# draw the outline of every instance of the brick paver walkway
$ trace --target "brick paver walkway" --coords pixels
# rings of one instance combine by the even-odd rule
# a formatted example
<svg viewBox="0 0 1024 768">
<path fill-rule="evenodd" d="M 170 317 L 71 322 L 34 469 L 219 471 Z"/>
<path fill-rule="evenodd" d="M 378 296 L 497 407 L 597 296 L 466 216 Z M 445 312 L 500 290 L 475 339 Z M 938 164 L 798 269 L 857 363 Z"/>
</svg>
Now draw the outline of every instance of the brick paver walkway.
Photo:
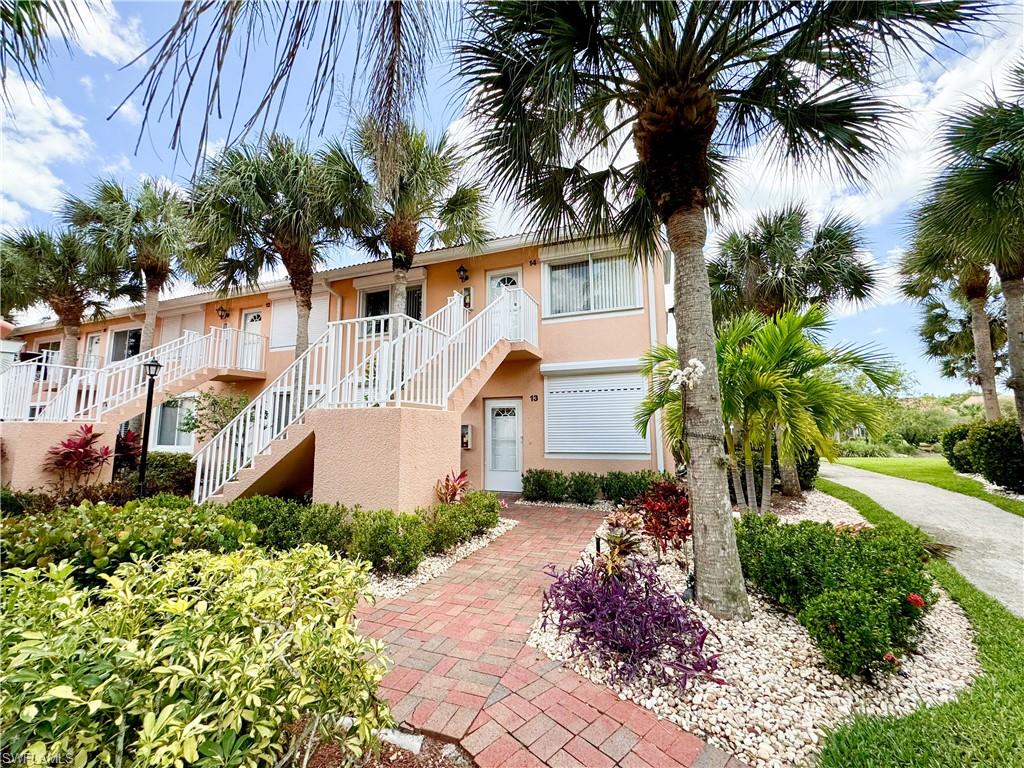
<svg viewBox="0 0 1024 768">
<path fill-rule="evenodd" d="M 362 630 L 387 642 L 395 665 L 383 681 L 383 691 L 398 723 L 459 743 L 473 755 L 480 768 L 538 766 L 600 768 L 618 765 L 625 768 L 734 767 L 744 764 L 676 726 L 594 684 L 524 644 L 540 608 L 542 591 L 550 580 L 544 569 L 552 562 L 564 567 L 575 561 L 599 522 L 599 515 L 576 510 L 515 506 L 506 514 L 521 524 L 436 578 L 398 599 L 379 602 L 360 611 Z"/>
</svg>

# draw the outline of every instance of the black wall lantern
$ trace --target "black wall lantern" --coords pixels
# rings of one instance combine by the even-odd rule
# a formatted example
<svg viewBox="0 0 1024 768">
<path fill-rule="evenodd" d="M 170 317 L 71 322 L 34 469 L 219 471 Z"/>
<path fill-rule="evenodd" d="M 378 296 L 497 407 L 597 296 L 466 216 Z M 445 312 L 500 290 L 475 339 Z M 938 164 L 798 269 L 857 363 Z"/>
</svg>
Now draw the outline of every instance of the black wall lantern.
<svg viewBox="0 0 1024 768">
<path fill-rule="evenodd" d="M 456 273 L 461 283 L 465 283 L 469 278 L 469 272 L 464 265 L 460 264 L 456 270 Z"/>
<path fill-rule="evenodd" d="M 223 321 L 227 319 L 230 315 L 230 311 L 221 305 L 217 307 L 215 311 L 218 317 Z"/>
</svg>

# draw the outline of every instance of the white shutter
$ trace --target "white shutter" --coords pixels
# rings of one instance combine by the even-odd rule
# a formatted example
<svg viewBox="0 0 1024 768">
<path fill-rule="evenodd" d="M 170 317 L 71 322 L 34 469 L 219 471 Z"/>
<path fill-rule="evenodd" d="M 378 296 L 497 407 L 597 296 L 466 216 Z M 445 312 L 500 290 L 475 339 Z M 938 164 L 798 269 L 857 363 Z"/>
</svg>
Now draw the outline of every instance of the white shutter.
<svg viewBox="0 0 1024 768">
<path fill-rule="evenodd" d="M 316 340 L 319 336 L 323 334 L 327 327 L 329 310 L 329 297 L 326 295 L 313 297 L 309 323 L 308 336 L 310 343 Z"/>
<path fill-rule="evenodd" d="M 550 454 L 634 454 L 640 456 L 650 456 L 649 441 L 641 437 L 634 428 L 633 419 L 636 408 L 644 397 L 646 385 L 642 376 L 636 371 L 565 376 L 550 376 L 545 378 L 545 453 Z"/>
<path fill-rule="evenodd" d="M 297 318 L 295 300 L 290 298 L 272 301 L 272 310 L 270 340 L 270 349 L 281 349 L 294 348 L 297 325 Z"/>
<path fill-rule="evenodd" d="M 164 344 L 174 340 L 182 335 L 182 323 L 183 317 L 179 315 L 161 318 L 161 328 L 159 336 L 158 344 Z"/>
<path fill-rule="evenodd" d="M 181 322 L 181 331 L 193 331 L 200 334 L 205 334 L 207 329 L 204 328 L 205 318 L 205 314 L 203 310 L 199 310 L 184 315 Z"/>
</svg>

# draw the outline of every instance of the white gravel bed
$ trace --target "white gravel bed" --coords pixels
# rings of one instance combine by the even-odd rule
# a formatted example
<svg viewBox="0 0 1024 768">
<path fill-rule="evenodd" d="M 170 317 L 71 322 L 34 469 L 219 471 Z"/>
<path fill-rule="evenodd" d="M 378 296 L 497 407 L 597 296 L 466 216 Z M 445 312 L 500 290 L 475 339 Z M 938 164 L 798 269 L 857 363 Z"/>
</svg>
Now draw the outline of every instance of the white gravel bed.
<svg viewBox="0 0 1024 768">
<path fill-rule="evenodd" d="M 980 474 L 964 473 L 954 471 L 955 474 L 964 477 L 978 481 L 990 493 L 1013 500 L 1024 501 L 1024 494 L 1019 494 L 997 485 L 993 484 Z"/>
<path fill-rule="evenodd" d="M 416 572 L 405 576 L 371 574 L 370 578 L 369 591 L 376 597 L 382 599 L 393 599 L 401 596 L 418 586 L 442 574 L 459 561 L 487 545 L 519 524 L 518 520 L 501 518 L 498 524 L 487 532 L 467 540 L 445 554 L 425 557 L 418 567 Z"/>
<path fill-rule="evenodd" d="M 520 498 L 515 503 L 516 505 L 544 507 L 567 508 L 596 511 L 607 514 L 613 511 L 615 506 L 612 502 L 605 500 L 598 500 L 594 504 L 590 505 L 568 502 L 527 501 Z"/>
<path fill-rule="evenodd" d="M 923 621 L 917 648 L 902 659 L 898 670 L 872 684 L 862 680 L 842 678 L 829 670 L 804 628 L 796 620 L 753 592 L 749 595 L 753 617 L 749 622 L 719 620 L 693 605 L 693 609 L 712 632 L 705 649 L 720 654 L 717 675 L 727 681 L 725 685 L 706 680 L 693 680 L 681 694 L 642 680 L 628 686 L 608 684 L 606 673 L 585 657 L 570 658 L 568 637 L 559 638 L 550 624 L 542 631 L 540 616 L 531 631 L 529 644 L 597 683 L 608 685 L 623 699 L 629 699 L 760 768 L 780 768 L 812 762 L 826 730 L 851 718 L 855 713 L 904 715 L 922 706 L 932 706 L 951 700 L 980 673 L 971 625 L 961 609 L 939 589 L 940 596 Z M 822 493 L 808 493 L 803 511 L 788 513 L 784 519 L 794 521 L 802 519 L 854 523 L 865 522 L 851 507 Z M 659 576 L 679 593 L 687 589 L 687 574 L 674 563 L 658 566 Z"/>
<path fill-rule="evenodd" d="M 811 490 L 803 494 L 802 504 L 788 509 L 775 510 L 774 512 L 782 522 L 798 522 L 806 520 L 820 522 L 870 525 L 866 519 L 854 508 L 846 502 L 818 490 Z"/>
</svg>

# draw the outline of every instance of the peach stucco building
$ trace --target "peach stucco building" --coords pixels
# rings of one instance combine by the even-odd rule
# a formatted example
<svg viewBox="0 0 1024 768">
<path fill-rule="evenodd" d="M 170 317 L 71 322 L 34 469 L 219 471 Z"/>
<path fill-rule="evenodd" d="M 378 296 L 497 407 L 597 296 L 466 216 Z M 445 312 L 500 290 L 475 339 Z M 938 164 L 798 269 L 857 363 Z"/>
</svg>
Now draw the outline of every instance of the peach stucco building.
<svg viewBox="0 0 1024 768">
<path fill-rule="evenodd" d="M 406 508 L 430 502 L 434 481 L 452 469 L 467 468 L 473 487 L 502 491 L 520 490 L 522 472 L 530 467 L 603 472 L 613 469 L 664 469 L 672 462 L 656 430 L 644 440 L 633 428 L 633 413 L 647 386 L 638 372 L 643 351 L 666 338 L 665 272 L 661 263 L 638 263 L 622 248 L 578 240 L 539 245 L 521 236 L 493 240 L 474 255 L 459 247 L 421 253 L 408 277 L 406 317 L 392 316 L 393 276 L 387 260 L 331 269 L 317 274 L 309 332 L 310 350 L 295 360 L 295 305 L 287 280 L 268 284 L 258 292 L 224 296 L 208 293 L 161 301 L 154 353 L 164 366 L 157 381 L 158 405 L 153 414 L 150 450 L 195 452 L 198 471 L 196 499 L 227 499 L 258 492 L 312 492 L 314 499 Z M 11 366 L 3 375 L 3 482 L 17 487 L 42 486 L 40 451 L 79 422 L 97 423 L 110 441 L 121 424 L 143 410 L 141 363 L 153 354 L 138 354 L 142 308 L 131 308 L 82 326 L 77 369 L 44 368 L 39 361 Z M 177 427 L 195 392 L 207 388 L 241 391 L 254 400 L 229 429 L 201 446 Z M 61 329 L 45 324 L 15 328 L 9 341 L 22 343 L 22 359 L 35 352 L 52 359 L 60 345 Z"/>
</svg>

